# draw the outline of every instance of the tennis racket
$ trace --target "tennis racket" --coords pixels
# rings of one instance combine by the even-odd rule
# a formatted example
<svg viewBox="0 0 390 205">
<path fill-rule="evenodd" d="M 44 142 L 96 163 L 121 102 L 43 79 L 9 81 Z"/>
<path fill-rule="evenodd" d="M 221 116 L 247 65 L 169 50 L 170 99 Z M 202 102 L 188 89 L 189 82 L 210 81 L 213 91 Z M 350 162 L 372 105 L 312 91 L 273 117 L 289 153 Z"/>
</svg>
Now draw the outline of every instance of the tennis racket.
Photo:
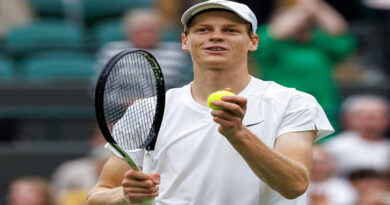
<svg viewBox="0 0 390 205">
<path fill-rule="evenodd" d="M 136 151 L 144 148 L 145 152 L 142 169 L 145 173 L 150 174 L 153 156 L 153 152 L 163 116 L 165 100 L 165 89 L 163 76 L 159 65 L 155 58 L 148 52 L 141 50 L 126 50 L 117 54 L 109 60 L 101 72 L 98 79 L 95 92 L 95 108 L 97 120 L 102 133 L 110 146 L 114 148 L 123 158 L 129 165 L 132 170 L 141 170 L 126 151 Z M 142 201 L 142 205 L 149 205 L 154 204 L 154 199 L 146 199 Z"/>
</svg>

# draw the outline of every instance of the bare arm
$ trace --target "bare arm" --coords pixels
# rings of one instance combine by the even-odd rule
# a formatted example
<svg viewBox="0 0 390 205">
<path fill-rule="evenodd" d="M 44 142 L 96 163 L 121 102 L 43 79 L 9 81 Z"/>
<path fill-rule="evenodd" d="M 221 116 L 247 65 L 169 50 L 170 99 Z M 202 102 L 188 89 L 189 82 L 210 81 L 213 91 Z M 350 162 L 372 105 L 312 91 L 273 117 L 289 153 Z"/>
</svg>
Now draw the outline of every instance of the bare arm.
<svg viewBox="0 0 390 205">
<path fill-rule="evenodd" d="M 150 176 L 139 171 L 130 170 L 128 164 L 122 159 L 112 154 L 104 166 L 98 182 L 94 188 L 88 193 L 86 205 L 119 205 L 138 204 L 142 199 L 154 197 L 158 195 L 159 174 L 151 174 Z"/>
<path fill-rule="evenodd" d="M 324 1 L 322 0 L 301 0 L 300 3 L 314 19 L 316 23 L 316 25 L 328 32 L 329 34 L 334 35 L 338 35 L 342 34 L 346 32 L 348 28 L 348 24 L 342 15 Z"/>
<path fill-rule="evenodd" d="M 271 20 L 269 29 L 272 35 L 275 39 L 288 39 L 293 37 L 301 28 L 303 26 L 309 22 L 311 16 L 310 15 L 301 5 L 297 5 L 288 10 L 280 11 L 278 11 L 275 15 L 275 17 Z"/>
<path fill-rule="evenodd" d="M 211 112 L 214 117 L 214 121 L 220 124 L 219 128 L 219 132 L 227 138 L 232 145 L 246 161 L 255 174 L 262 180 L 272 188 L 288 199 L 293 199 L 303 194 L 307 189 L 309 182 L 309 174 L 311 169 L 312 151 L 311 151 L 315 133 L 314 131 L 296 132 L 284 134 L 277 139 L 275 144 L 275 148 L 273 149 L 264 144 L 259 138 L 244 126 L 242 124 L 242 120 L 245 114 L 246 106 L 246 99 L 238 96 L 226 96 L 222 99 L 230 102 L 214 101 L 215 105 L 224 107 L 229 109 L 229 111 L 215 110 Z"/>
<path fill-rule="evenodd" d="M 94 188 L 90 191 L 87 197 L 87 205 L 104 205 L 102 204 L 109 205 L 109 204 L 116 205 L 124 205 L 128 204 L 123 193 L 123 189 L 121 185 L 123 178 L 124 174 L 129 170 L 128 164 L 123 160 L 119 158 L 112 154 L 104 166 L 100 177 L 98 182 Z"/>
</svg>

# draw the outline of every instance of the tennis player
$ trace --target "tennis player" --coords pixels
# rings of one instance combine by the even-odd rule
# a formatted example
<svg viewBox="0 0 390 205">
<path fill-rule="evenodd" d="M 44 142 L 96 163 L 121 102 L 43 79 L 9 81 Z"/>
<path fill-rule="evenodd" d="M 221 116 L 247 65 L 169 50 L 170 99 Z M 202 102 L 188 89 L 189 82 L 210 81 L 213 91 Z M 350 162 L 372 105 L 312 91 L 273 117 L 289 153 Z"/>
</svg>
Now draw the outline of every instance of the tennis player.
<svg viewBox="0 0 390 205">
<path fill-rule="evenodd" d="M 109 159 L 103 169 L 99 181 L 88 197 L 88 204 L 135 204 L 146 198 L 156 197 L 156 203 L 160 205 L 300 205 L 306 204 L 306 191 L 308 186 L 312 159 L 312 143 L 334 131 L 322 109 L 313 97 L 305 93 L 270 82 L 266 82 L 249 75 L 247 62 L 249 53 L 258 49 L 258 37 L 255 33 L 257 26 L 257 20 L 253 12 L 244 4 L 221 0 L 214 0 L 200 3 L 193 6 L 184 13 L 181 20 L 184 26 L 182 37 L 182 49 L 191 54 L 194 71 L 194 80 L 183 87 L 170 90 L 166 93 L 166 104 L 164 117 L 156 145 L 152 170 L 153 174 L 147 175 L 141 172 L 130 170 L 126 162 L 114 154 Z M 227 96 L 221 101 L 213 101 L 214 105 L 223 107 L 227 110 L 211 110 L 207 105 L 208 94 L 222 89 L 231 89 L 237 96 Z M 142 164 L 143 153 L 133 151 L 132 158 Z"/>
</svg>

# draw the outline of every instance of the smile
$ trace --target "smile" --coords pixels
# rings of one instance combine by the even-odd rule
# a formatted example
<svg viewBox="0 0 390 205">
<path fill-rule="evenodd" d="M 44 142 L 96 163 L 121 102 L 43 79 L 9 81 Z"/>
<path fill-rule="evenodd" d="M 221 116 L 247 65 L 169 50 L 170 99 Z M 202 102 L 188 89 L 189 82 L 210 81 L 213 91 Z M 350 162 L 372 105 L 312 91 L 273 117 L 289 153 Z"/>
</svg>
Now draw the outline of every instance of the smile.
<svg viewBox="0 0 390 205">
<path fill-rule="evenodd" d="M 223 47 L 217 46 L 211 46 L 213 47 L 208 47 L 204 49 L 209 52 L 216 53 L 227 52 L 227 49 Z"/>
</svg>

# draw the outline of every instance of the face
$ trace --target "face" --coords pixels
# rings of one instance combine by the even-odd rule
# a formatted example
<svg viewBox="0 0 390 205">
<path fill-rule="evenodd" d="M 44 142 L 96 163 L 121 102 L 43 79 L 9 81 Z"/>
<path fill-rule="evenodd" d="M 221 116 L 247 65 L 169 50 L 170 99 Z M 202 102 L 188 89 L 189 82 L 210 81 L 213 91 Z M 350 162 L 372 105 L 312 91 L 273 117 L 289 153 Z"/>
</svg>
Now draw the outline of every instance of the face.
<svg viewBox="0 0 390 205">
<path fill-rule="evenodd" d="M 257 35 L 248 36 L 248 25 L 239 17 L 233 13 L 225 11 L 209 11 L 195 16 L 189 29 L 187 34 L 182 34 L 182 46 L 184 50 L 190 53 L 195 67 L 200 67 L 216 69 L 221 69 L 236 68 L 243 65 L 246 65 L 249 51 L 255 51 L 257 48 L 258 39 Z"/>
<path fill-rule="evenodd" d="M 13 184 L 10 188 L 8 199 L 10 205 L 44 205 L 48 204 L 44 194 L 40 192 L 40 189 L 35 185 L 31 183 L 22 181 L 18 181 Z"/>
<path fill-rule="evenodd" d="M 313 146 L 313 160 L 312 165 L 311 180 L 315 182 L 319 182 L 324 181 L 328 179 L 333 175 L 334 165 L 329 155 L 324 148 L 323 148 L 319 146 Z"/>
<path fill-rule="evenodd" d="M 151 49 L 156 47 L 159 41 L 160 35 L 160 26 L 157 20 L 153 18 L 146 18 L 144 19 L 139 21 L 135 23 L 134 24 L 132 28 L 130 28 L 130 37 L 129 37 L 131 41 L 134 45 L 135 47 L 143 49 Z"/>
<path fill-rule="evenodd" d="M 359 108 L 347 115 L 347 122 L 351 129 L 352 129 L 359 133 L 364 137 L 373 138 L 378 138 L 383 137 L 389 125 L 390 121 L 388 114 L 386 110 L 386 105 L 380 102 L 373 101 L 359 107 Z"/>
</svg>

